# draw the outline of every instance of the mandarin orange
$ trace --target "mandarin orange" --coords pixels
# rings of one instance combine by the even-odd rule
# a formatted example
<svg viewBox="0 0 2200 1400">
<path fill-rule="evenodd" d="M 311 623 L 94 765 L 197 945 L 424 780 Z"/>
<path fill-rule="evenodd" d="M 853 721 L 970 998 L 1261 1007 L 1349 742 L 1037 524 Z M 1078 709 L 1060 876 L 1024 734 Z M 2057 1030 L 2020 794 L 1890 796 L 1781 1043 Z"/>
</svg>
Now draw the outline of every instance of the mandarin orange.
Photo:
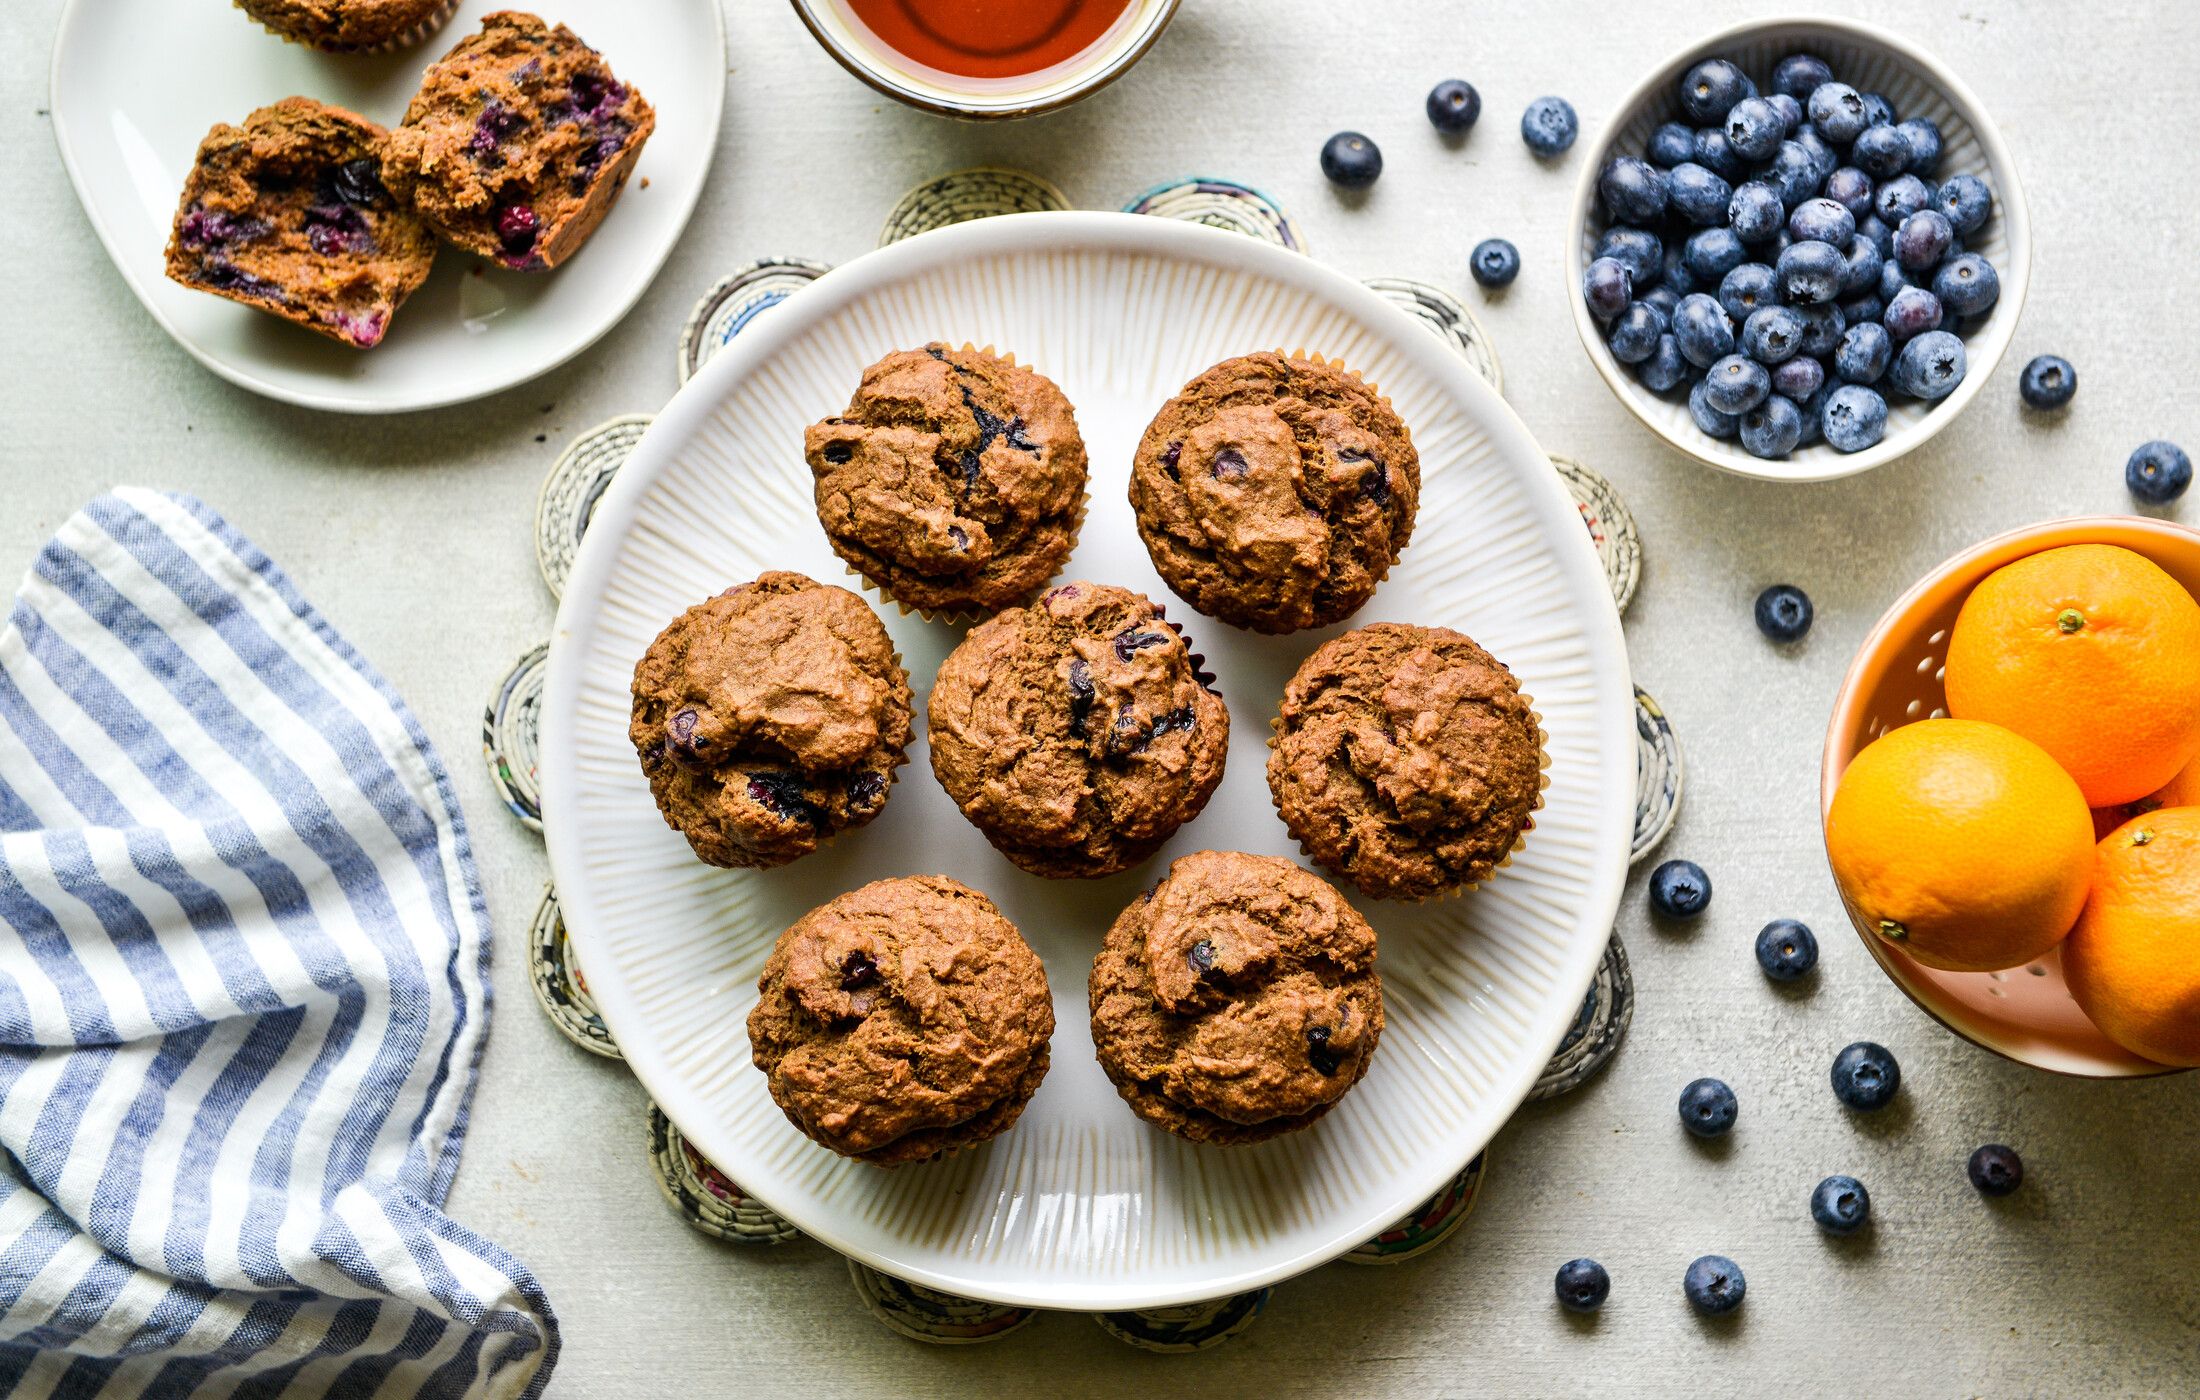
<svg viewBox="0 0 2200 1400">
<path fill-rule="evenodd" d="M 2161 809 L 2135 818 L 2098 844 L 2092 892 L 2081 917 L 2063 947 L 2062 967 L 2072 996 L 2107 1037 L 2134 1053 L 2168 1065 L 2200 1066 L 2200 806 Z"/>
</svg>

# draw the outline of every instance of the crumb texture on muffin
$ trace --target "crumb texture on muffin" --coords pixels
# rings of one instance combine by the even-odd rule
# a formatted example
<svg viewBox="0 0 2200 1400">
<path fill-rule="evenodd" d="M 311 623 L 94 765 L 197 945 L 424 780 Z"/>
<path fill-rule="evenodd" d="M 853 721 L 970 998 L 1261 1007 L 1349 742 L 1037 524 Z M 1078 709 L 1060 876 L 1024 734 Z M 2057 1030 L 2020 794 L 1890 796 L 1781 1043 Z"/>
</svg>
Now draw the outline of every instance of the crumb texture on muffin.
<svg viewBox="0 0 2200 1400">
<path fill-rule="evenodd" d="M 1307 1126 L 1329 1110 L 1366 1072 L 1384 1024 L 1373 929 L 1328 882 L 1288 860 L 1240 853 L 1207 851 L 1180 858 L 1158 886 L 1125 909 L 1110 929 L 1093 967 L 1088 988 L 1096 1053 L 1121 1095 L 1142 1118 L 1192 1141 L 1225 1145 L 1260 1141 Z"/>
<path fill-rule="evenodd" d="M 868 822 L 883 809 L 912 731 L 912 695 L 884 626 L 860 596 L 791 572 L 771 572 L 687 610 L 657 637 L 635 669 L 630 736 L 661 812 L 707 863 L 723 866 L 775 866 L 808 854 L 831 835 Z"/>
<path fill-rule="evenodd" d="M 1109 585 L 1075 582 L 1056 587 L 1032 606 L 1004 612 L 973 630 L 942 666 L 928 702 L 930 756 L 935 774 L 961 810 L 1009 860 L 1031 873 L 1058 878 L 1108 875 L 1143 860 L 1202 809 L 1221 778 L 1228 744 L 1229 715 L 1221 697 L 1209 688 L 1183 635 L 1141 594 Z"/>
<path fill-rule="evenodd" d="M 929 612 L 990 612 L 1028 602 L 1062 566 L 1074 545 L 1084 505 L 1087 458 L 1070 403 L 1050 379 L 990 352 L 933 343 L 920 350 L 896 351 L 867 368 L 844 413 L 809 427 L 804 450 L 814 476 L 817 515 L 838 556 L 884 592 L 908 608 Z"/>
<path fill-rule="evenodd" d="M 1149 556 L 1169 587 L 1204 614 L 1263 633 L 1284 633 L 1337 622 L 1363 606 L 1405 548 L 1414 526 L 1420 482 L 1418 458 L 1405 425 L 1385 401 L 1356 376 L 1334 363 L 1261 353 L 1225 360 L 1197 377 L 1163 407 L 1146 430 L 1134 459 L 1129 495 Z"/>
<path fill-rule="evenodd" d="M 866 885 L 811 911 L 780 936 L 758 981 L 759 999 L 747 1022 L 755 1065 L 766 1074 L 773 1098 L 798 1129 L 834 1152 L 888 1166 L 921 1161 L 997 1136 L 1012 1126 L 1047 1072 L 1054 1009 L 1041 961 L 987 897 L 943 875 L 889 879 Z"/>
</svg>

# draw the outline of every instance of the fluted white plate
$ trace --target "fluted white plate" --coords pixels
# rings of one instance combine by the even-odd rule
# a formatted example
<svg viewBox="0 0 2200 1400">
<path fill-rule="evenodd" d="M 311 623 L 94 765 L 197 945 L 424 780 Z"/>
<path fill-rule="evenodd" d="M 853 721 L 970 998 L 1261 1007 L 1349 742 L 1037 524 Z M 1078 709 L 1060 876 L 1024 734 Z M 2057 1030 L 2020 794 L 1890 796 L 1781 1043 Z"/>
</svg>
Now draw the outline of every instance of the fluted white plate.
<svg viewBox="0 0 2200 1400">
<path fill-rule="evenodd" d="M 599 506 L 563 597 L 543 713 L 542 774 L 549 850 L 572 941 L 602 1015 L 648 1090 L 708 1158 L 808 1234 L 887 1273 L 960 1295 L 1045 1307 L 1120 1310 L 1213 1298 L 1283 1279 L 1352 1248 L 1442 1188 L 1512 1114 L 1567 1029 L 1608 938 L 1626 866 L 1633 811 L 1632 692 L 1617 617 L 1591 542 L 1549 462 L 1519 421 L 1453 351 L 1376 293 L 1298 254 L 1200 226 L 1120 214 L 1048 213 L 990 218 L 915 237 L 829 272 L 709 361 L 661 413 Z M 1092 457 L 1091 510 L 1067 575 L 1121 582 L 1167 602 L 1216 673 L 1233 718 L 1227 774 L 1211 806 L 1147 865 L 1105 881 L 1053 882 L 1022 874 L 994 852 L 936 785 L 921 741 L 880 819 L 791 867 L 735 873 L 702 866 L 657 814 L 626 735 L 632 668 L 656 632 L 687 606 L 767 568 L 791 568 L 854 586 L 816 526 L 802 428 L 844 407 L 865 366 L 889 351 L 935 339 L 997 346 L 1055 379 L 1075 405 Z M 1549 735 L 1550 789 L 1524 851 L 1485 888 L 1424 907 L 1361 902 L 1379 933 L 1388 1026 L 1368 1077 L 1314 1128 L 1253 1149 L 1196 1148 L 1144 1124 L 1122 1104 L 1092 1056 L 1086 995 L 1088 968 L 1108 922 L 1177 855 L 1208 847 L 1296 855 L 1263 783 L 1269 721 L 1292 669 L 1340 627 L 1278 639 L 1235 632 L 1171 601 L 1140 545 L 1125 496 L 1129 463 L 1143 425 L 1184 381 L 1225 356 L 1302 346 L 1341 359 L 1384 390 L 1413 430 L 1425 481 L 1415 542 L 1357 621 L 1408 620 L 1460 627 L 1510 663 L 1534 697 Z M 877 877 L 947 873 L 992 895 L 1043 956 L 1058 1011 L 1051 1072 L 1017 1128 L 991 1144 L 927 1166 L 888 1171 L 833 1156 L 788 1125 L 752 1064 L 745 1028 L 757 974 L 776 935 L 811 906 Z M 888 621 L 921 698 L 960 630 L 898 615 Z"/>
</svg>

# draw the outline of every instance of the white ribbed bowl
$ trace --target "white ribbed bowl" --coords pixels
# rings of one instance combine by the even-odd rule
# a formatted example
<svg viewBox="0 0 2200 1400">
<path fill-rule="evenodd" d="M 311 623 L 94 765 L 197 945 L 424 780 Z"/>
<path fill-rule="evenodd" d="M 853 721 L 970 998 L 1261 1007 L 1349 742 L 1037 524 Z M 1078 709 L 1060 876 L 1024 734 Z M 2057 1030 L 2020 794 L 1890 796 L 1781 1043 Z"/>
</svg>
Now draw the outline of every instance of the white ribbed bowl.
<svg viewBox="0 0 2200 1400">
<path fill-rule="evenodd" d="M 804 1231 L 884 1272 L 958 1294 L 1038 1306 L 1092 1310 L 1185 1303 L 1262 1286 L 1317 1265 L 1376 1234 L 1443 1186 L 1514 1112 L 1571 1022 L 1610 932 L 1626 868 L 1633 800 L 1632 691 L 1616 611 L 1577 511 L 1524 426 L 1454 351 L 1376 293 L 1302 255 L 1194 224 L 1117 213 L 1048 213 L 983 219 L 896 243 L 835 270 L 747 329 L 674 397 L 601 501 L 567 586 L 550 653 L 541 753 L 546 839 L 571 938 L 592 995 L 634 1071 L 698 1150 Z M 993 851 L 937 786 L 921 741 L 878 820 L 781 870 L 739 873 L 702 866 L 657 814 L 627 736 L 631 670 L 655 633 L 689 604 L 772 567 L 853 586 L 816 526 L 802 428 L 843 407 L 869 361 L 934 338 L 994 345 L 1054 378 L 1075 405 L 1091 458 L 1091 509 L 1066 576 L 1112 580 L 1166 601 L 1218 678 L 1232 717 L 1226 776 L 1207 810 L 1150 862 L 1110 880 L 1056 882 L 1022 874 Z M 1463 629 L 1515 668 L 1549 731 L 1550 788 L 1523 851 L 1483 889 L 1425 906 L 1359 903 L 1378 929 L 1388 1025 L 1368 1076 L 1337 1109 L 1310 1129 L 1255 1148 L 1198 1148 L 1144 1124 L 1119 1099 L 1092 1056 L 1086 989 L 1091 960 L 1111 919 L 1179 855 L 1209 847 L 1297 857 L 1263 781 L 1269 721 L 1296 664 L 1339 629 L 1264 638 L 1204 620 L 1170 597 L 1138 541 L 1126 496 L 1131 453 L 1148 419 L 1189 377 L 1229 355 L 1274 348 L 1318 348 L 1378 383 L 1410 426 L 1424 467 L 1415 542 L 1357 621 L 1409 620 Z M 1058 1016 L 1051 1072 L 1017 1127 L 994 1142 L 935 1164 L 889 1171 L 835 1157 L 789 1126 L 752 1065 L 745 1026 L 757 974 L 775 937 L 805 910 L 867 880 L 928 871 L 950 874 L 993 896 L 1043 957 Z M 961 630 L 893 615 L 886 619 L 921 698 Z"/>
<path fill-rule="evenodd" d="M 1576 327 L 1589 356 L 1612 391 L 1651 430 L 1694 460 L 1740 475 L 1781 482 L 1826 480 L 1860 473 L 1908 454 L 1946 426 L 1980 391 L 2012 341 L 2030 277 L 2032 248 L 2028 213 L 2011 153 L 1972 92 L 1933 56 L 1885 28 L 1832 18 L 1802 17 L 1753 21 L 1716 33 L 1668 59 L 1626 95 L 1580 168 L 1567 259 L 1569 295 Z M 1776 461 L 1750 456 L 1736 441 L 1712 439 L 1693 424 L 1683 392 L 1664 397 L 1648 390 L 1611 353 L 1579 293 L 1583 273 L 1605 228 L 1595 192 L 1599 171 L 1617 154 L 1642 156 L 1656 126 L 1679 117 L 1678 81 L 1691 65 L 1708 57 L 1730 58 L 1769 93 L 1772 66 L 1797 50 L 1813 52 L 1833 65 L 1838 80 L 1888 97 L 1902 119 L 1925 116 L 1940 124 L 1945 150 L 1936 181 L 1962 172 L 1980 175 L 1996 197 L 1993 216 L 1965 245 L 1992 262 L 2001 280 L 2001 295 L 1986 324 L 1964 338 L 1968 367 L 1963 384 L 1936 405 L 1891 398 L 1884 439 L 1866 451 L 1843 454 L 1821 441 Z"/>
</svg>

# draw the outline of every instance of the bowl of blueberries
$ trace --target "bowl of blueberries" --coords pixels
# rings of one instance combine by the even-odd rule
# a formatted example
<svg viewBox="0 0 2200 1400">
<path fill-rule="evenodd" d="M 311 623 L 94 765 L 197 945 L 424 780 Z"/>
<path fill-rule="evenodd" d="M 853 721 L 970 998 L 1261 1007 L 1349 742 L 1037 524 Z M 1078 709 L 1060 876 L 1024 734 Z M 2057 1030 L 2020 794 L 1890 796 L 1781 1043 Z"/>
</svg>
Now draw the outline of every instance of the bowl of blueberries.
<svg viewBox="0 0 2200 1400">
<path fill-rule="evenodd" d="M 1695 460 L 1741 475 L 1788 482 L 1832 479 L 1877 467 L 1920 446 L 1969 403 L 2010 344 L 2031 270 L 2030 224 L 2010 153 L 1971 92 L 1933 57 L 1879 28 L 1834 19 L 1800 18 L 1751 22 L 1709 37 L 1660 66 L 1624 98 L 1580 176 L 1568 255 L 1577 327 L 1594 364 L 1618 397 L 1652 430 Z"/>
</svg>

